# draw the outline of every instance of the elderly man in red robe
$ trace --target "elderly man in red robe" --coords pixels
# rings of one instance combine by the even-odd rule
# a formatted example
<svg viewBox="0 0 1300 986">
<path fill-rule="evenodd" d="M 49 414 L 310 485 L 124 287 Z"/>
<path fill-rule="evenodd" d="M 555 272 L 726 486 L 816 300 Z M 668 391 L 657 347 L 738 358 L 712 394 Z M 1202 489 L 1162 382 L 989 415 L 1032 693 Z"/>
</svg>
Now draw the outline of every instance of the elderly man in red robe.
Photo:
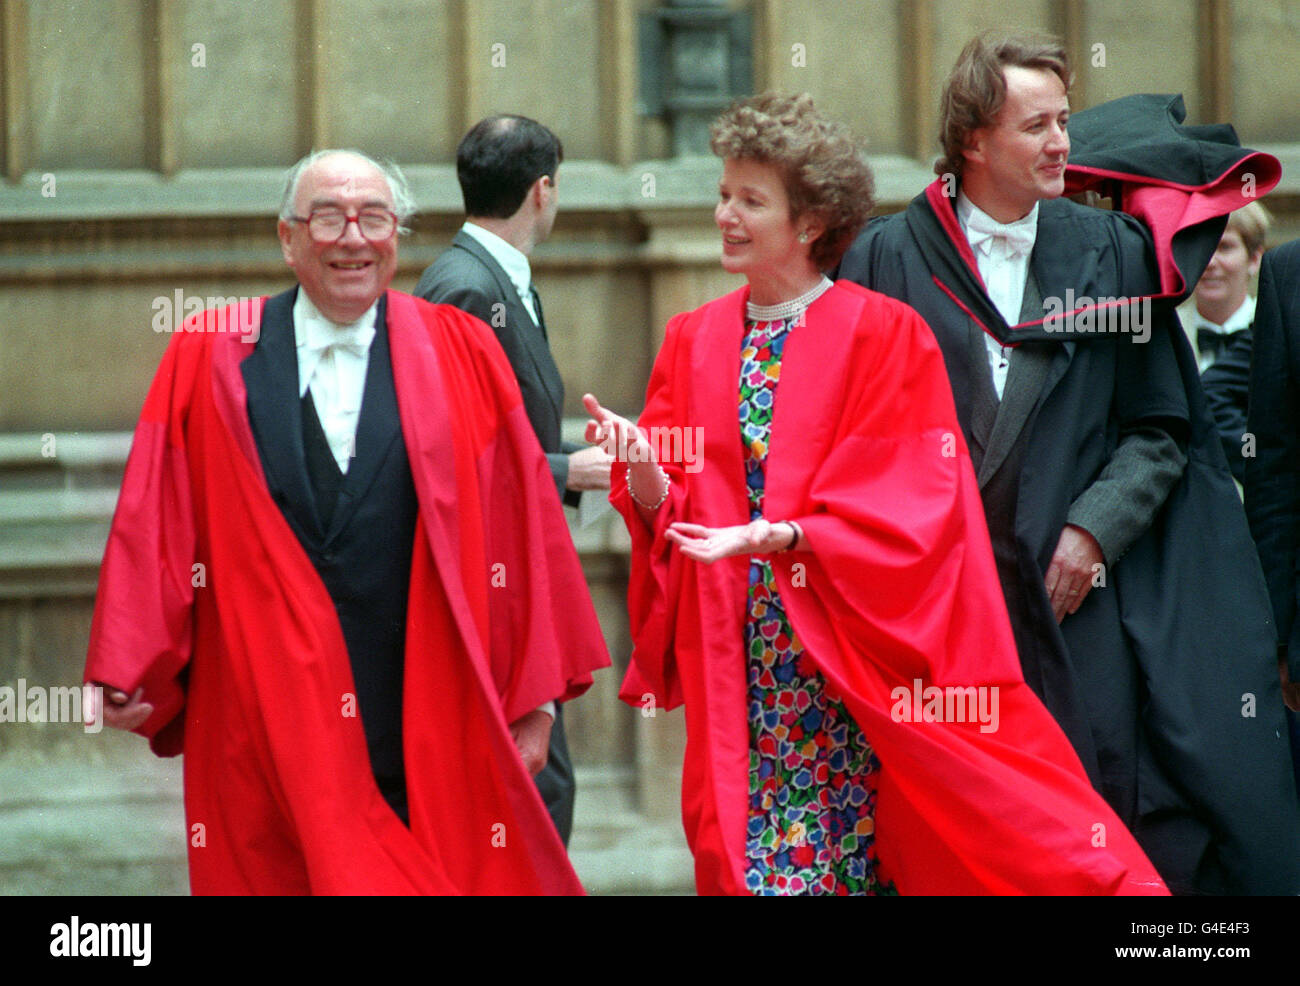
<svg viewBox="0 0 1300 986">
<path fill-rule="evenodd" d="M 401 173 L 355 152 L 324 151 L 305 157 L 288 175 L 278 228 L 281 248 L 299 286 L 273 298 L 195 316 L 172 340 L 144 405 L 102 566 L 85 679 L 104 688 L 103 721 L 145 735 L 158 755 L 184 754 L 191 887 L 197 893 L 574 893 L 582 891 L 530 777 L 545 761 L 553 701 L 578 696 L 608 658 L 554 487 L 509 366 L 490 329 L 469 315 L 387 290 L 395 271 L 399 226 L 413 210 Z"/>
</svg>

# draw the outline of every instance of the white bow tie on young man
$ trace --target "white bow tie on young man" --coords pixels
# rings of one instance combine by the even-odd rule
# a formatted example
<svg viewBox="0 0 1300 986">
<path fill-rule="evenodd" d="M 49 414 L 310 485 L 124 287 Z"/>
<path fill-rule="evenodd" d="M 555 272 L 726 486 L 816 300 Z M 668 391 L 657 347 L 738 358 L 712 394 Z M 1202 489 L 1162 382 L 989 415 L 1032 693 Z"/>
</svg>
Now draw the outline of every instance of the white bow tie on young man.
<svg viewBox="0 0 1300 986">
<path fill-rule="evenodd" d="M 967 237 L 973 248 L 978 250 L 988 257 L 992 257 L 996 246 L 1000 243 L 1004 250 L 1004 255 L 1009 259 L 1026 255 L 1032 251 L 1036 239 L 1037 223 L 1037 210 L 1012 223 L 1000 223 L 980 211 L 974 210 L 967 220 Z"/>
<path fill-rule="evenodd" d="M 973 249 L 978 269 L 990 299 L 1009 326 L 1019 323 L 1030 257 L 1036 240 L 1039 211 L 1037 203 L 1026 216 L 1012 223 L 999 223 L 961 194 L 957 203 L 957 211 L 967 239 Z M 985 339 L 994 390 L 998 399 L 1002 398 L 1009 371 L 1009 350 L 987 333 Z"/>
</svg>

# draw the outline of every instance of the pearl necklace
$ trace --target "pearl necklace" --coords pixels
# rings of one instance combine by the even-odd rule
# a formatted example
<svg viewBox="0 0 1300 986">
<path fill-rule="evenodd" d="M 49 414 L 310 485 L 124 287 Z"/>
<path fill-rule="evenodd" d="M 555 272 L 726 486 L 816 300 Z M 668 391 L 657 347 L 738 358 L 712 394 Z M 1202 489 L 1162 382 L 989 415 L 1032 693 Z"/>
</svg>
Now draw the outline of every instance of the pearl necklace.
<svg viewBox="0 0 1300 986">
<path fill-rule="evenodd" d="M 809 306 L 827 290 L 833 286 L 833 282 L 823 274 L 819 283 L 797 298 L 773 305 L 757 305 L 752 302 L 746 302 L 746 315 L 749 320 L 761 322 L 784 321 L 797 315 Z"/>
</svg>

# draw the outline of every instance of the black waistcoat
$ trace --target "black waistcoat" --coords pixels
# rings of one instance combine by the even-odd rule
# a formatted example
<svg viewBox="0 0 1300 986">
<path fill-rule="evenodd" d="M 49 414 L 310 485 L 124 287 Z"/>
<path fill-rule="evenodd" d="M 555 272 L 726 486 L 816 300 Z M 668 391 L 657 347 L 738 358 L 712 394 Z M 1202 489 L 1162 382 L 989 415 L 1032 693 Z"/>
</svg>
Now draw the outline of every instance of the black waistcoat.
<svg viewBox="0 0 1300 986">
<path fill-rule="evenodd" d="M 297 357 L 292 324 L 293 291 L 268 300 L 257 351 L 243 363 L 251 423 L 272 495 L 319 574 L 335 606 L 349 654 L 356 691 L 356 704 L 365 732 L 372 768 L 382 793 L 402 819 L 406 818 L 402 739 L 402 687 L 406 617 L 412 553 L 418 505 L 400 426 L 382 298 L 370 355 L 354 450 L 347 474 L 340 475 L 318 421 L 304 420 L 303 409 L 313 404 L 298 397 Z M 327 466 L 335 470 L 332 511 L 318 503 Z"/>
<path fill-rule="evenodd" d="M 1079 755 L 1095 786 L 1110 798 L 1100 768 L 1086 708 L 1081 703 L 1082 688 L 1069 661 L 1059 660 L 1054 618 L 1044 618 L 1039 584 L 1025 579 L 1017 538 L 1017 513 L 1020 497 L 1020 482 L 1036 412 L 1032 410 L 1007 448 L 1005 433 L 996 437 L 1002 444 L 996 453 L 1004 457 L 991 475 L 984 476 L 984 458 L 995 444 L 995 430 L 1005 402 L 1027 399 L 1036 402 L 1052 358 L 1052 348 L 1030 343 L 1010 355 L 1011 365 L 1001 402 L 995 392 L 982 329 L 971 321 L 969 359 L 972 392 L 969 441 L 972 464 L 978 476 L 995 562 L 1026 682 L 1050 710 Z M 1022 324 L 1040 317 L 1044 309 L 1041 287 L 1031 265 L 1027 272 L 1020 317 Z M 1119 810 L 1119 794 L 1111 802 Z M 1013 394 L 1015 387 L 1028 392 Z"/>
</svg>

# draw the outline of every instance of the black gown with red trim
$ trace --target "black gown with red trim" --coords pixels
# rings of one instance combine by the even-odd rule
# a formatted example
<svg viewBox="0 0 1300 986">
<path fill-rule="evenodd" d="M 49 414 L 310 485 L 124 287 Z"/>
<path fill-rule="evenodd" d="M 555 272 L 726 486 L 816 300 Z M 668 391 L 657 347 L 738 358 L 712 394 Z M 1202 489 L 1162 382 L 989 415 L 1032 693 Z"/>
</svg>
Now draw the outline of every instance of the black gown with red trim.
<svg viewBox="0 0 1300 986">
<path fill-rule="evenodd" d="M 1193 356 L 1172 307 L 1195 281 L 1217 242 L 1225 212 L 1241 204 L 1239 176 L 1254 173 L 1261 195 L 1277 180 L 1276 160 L 1231 146 L 1206 149 L 1195 143 L 1206 135 L 1180 131 L 1176 97 L 1145 97 L 1109 106 L 1098 123 L 1080 112 L 1070 127 L 1095 136 L 1074 159 L 1097 162 L 1070 173 L 1071 188 L 1111 182 L 1119 204 L 1143 214 L 1158 238 L 1133 216 L 1086 207 L 1064 199 L 1041 201 L 1032 269 L 1045 300 L 1058 299 L 1057 317 L 1008 327 L 988 298 L 942 182 L 936 182 L 901 214 L 873 222 L 838 269 L 840 275 L 908 303 L 926 319 L 943 352 L 962 429 L 970 442 L 973 383 L 968 354 L 971 320 L 1007 343 L 1048 347 L 1053 359 L 1030 422 L 1014 510 L 1014 554 L 1035 615 L 1020 635 L 1025 672 L 1070 735 L 1090 775 L 1176 891 L 1204 893 L 1300 893 L 1300 810 L 1287 747 L 1267 595 L 1234 485 L 1205 404 Z M 1167 421 L 1186 441 L 1187 467 L 1146 532 L 1110 568 L 1105 587 L 1093 588 L 1076 614 L 1057 625 L 1042 584 L 1072 501 L 1095 480 L 1114 452 L 1124 420 Z M 1169 136 L 1182 151 L 1135 155 L 1140 167 L 1121 170 L 1124 148 L 1105 146 L 1116 119 L 1136 116 L 1128 131 Z M 1091 303 L 1097 298 L 1153 298 L 1145 312 L 1132 304 L 1126 317 L 1147 315 L 1149 336 L 1097 330 L 1117 323 Z M 1162 156 L 1174 177 L 1151 177 Z"/>
</svg>

